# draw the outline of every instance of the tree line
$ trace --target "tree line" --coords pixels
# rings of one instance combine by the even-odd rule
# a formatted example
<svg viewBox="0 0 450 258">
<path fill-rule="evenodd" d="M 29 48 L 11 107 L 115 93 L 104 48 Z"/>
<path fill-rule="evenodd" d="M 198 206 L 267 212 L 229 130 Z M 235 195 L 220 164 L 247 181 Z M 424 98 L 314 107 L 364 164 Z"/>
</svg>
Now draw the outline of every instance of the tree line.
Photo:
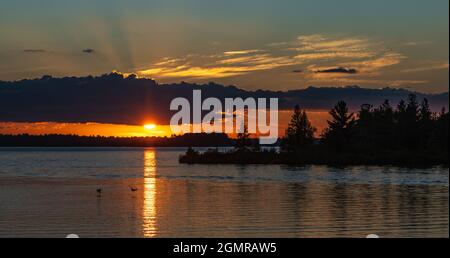
<svg viewBox="0 0 450 258">
<path fill-rule="evenodd" d="M 407 100 L 401 100 L 396 107 L 392 107 L 388 100 L 376 107 L 368 104 L 362 105 L 359 111 L 352 113 L 345 102 L 340 101 L 329 111 L 331 118 L 328 122 L 328 126 L 321 134 L 319 138 L 315 137 L 317 131 L 308 118 L 306 111 L 296 106 L 285 135 L 280 142 L 280 150 L 260 148 L 257 141 L 251 139 L 246 130 L 238 136 L 234 150 L 220 152 L 216 149 L 210 149 L 202 154 L 190 148 L 186 154 L 180 157 L 180 162 L 190 164 L 256 164 L 315 165 L 334 165 L 338 166 L 359 165 L 390 165 L 414 167 L 444 165 L 448 166 L 449 162 L 448 149 L 448 136 L 449 114 L 444 109 L 438 113 L 432 112 L 429 107 L 428 102 L 425 98 L 419 103 L 415 95 L 409 95 Z"/>
<path fill-rule="evenodd" d="M 178 136 L 166 137 L 115 137 L 93 136 L 63 135 L 49 134 L 51 135 L 30 135 L 26 134 L 18 135 L 0 135 L 0 146 L 9 147 L 190 147 L 188 146 L 197 147 L 233 146 L 235 143 L 225 134 L 217 133 L 209 134 L 203 133 L 201 134 L 187 134 Z"/>
<path fill-rule="evenodd" d="M 338 102 L 330 112 L 332 120 L 328 121 L 328 126 L 320 136 L 318 143 L 314 136 L 316 129 L 311 124 L 305 111 L 296 106 L 288 128 L 281 144 L 283 152 L 298 152 L 316 144 L 325 149 L 337 151 L 362 151 L 387 150 L 407 150 L 448 152 L 449 113 L 443 108 L 440 113 L 432 112 L 426 97 L 419 103 L 415 94 L 410 94 L 406 100 L 401 100 L 394 108 L 387 99 L 379 106 L 364 104 L 356 114 L 351 112 L 344 101 Z"/>
</svg>

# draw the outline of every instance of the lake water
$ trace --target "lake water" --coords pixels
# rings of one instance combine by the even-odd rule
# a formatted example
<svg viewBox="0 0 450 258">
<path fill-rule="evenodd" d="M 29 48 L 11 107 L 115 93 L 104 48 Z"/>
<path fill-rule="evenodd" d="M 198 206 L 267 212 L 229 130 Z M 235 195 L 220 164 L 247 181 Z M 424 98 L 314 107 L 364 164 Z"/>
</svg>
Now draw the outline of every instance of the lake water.
<svg viewBox="0 0 450 258">
<path fill-rule="evenodd" d="M 0 148 L 0 237 L 64 237 L 68 234 L 77 234 L 81 237 L 364 237 L 369 234 L 377 234 L 383 237 L 449 237 L 449 168 L 412 169 L 388 167 L 360 167 L 337 168 L 322 166 L 293 167 L 283 166 L 184 165 L 178 163 L 178 158 L 186 148 Z M 97 195 L 96 188 L 102 188 L 101 196 Z M 130 190 L 130 186 L 139 189 L 134 192 Z"/>
</svg>

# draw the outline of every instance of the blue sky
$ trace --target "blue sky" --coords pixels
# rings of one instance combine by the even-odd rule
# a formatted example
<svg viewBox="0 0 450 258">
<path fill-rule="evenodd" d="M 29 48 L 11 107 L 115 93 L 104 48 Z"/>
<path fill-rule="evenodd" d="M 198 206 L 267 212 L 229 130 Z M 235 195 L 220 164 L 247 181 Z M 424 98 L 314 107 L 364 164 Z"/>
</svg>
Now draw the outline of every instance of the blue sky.
<svg viewBox="0 0 450 258">
<path fill-rule="evenodd" d="M 47 73 L 56 76 L 98 74 L 113 71 L 133 73 L 163 82 L 191 81 L 196 82 L 214 81 L 249 88 L 287 89 L 302 88 L 312 85 L 319 86 L 341 86 L 357 84 L 366 87 L 400 87 L 429 92 L 448 91 L 449 2 L 445 0 L 398 0 L 394 1 L 318 0 L 250 0 L 242 1 L 170 0 L 148 1 L 141 0 L 113 1 L 100 0 L 58 1 L 3 0 L 0 11 L 0 80 L 11 80 L 37 77 Z M 354 73 L 345 72 L 351 69 L 358 71 Z"/>
</svg>

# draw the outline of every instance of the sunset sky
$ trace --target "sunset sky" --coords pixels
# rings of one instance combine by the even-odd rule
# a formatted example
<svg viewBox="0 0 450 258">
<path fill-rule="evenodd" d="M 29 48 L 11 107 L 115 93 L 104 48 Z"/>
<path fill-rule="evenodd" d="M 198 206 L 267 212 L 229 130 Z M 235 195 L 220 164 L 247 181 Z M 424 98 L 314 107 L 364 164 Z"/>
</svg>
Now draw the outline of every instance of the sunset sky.
<svg viewBox="0 0 450 258">
<path fill-rule="evenodd" d="M 141 126 L 134 125 L 116 124 L 88 123 L 62 123 L 50 122 L 28 123 L 2 122 L 0 120 L 0 134 L 21 134 L 25 133 L 33 135 L 58 134 L 67 135 L 74 134 L 82 136 L 90 136 L 94 135 L 122 137 L 169 137 L 173 134 L 169 125 L 165 125 L 145 124 Z M 309 111 L 308 116 L 311 122 L 317 129 L 316 136 L 319 136 L 327 126 L 327 119 L 331 119 L 327 111 Z M 290 111 L 279 111 L 279 135 L 282 136 L 285 132 L 289 123 L 292 112 Z M 235 137 L 235 134 L 230 134 L 229 137 Z"/>
<path fill-rule="evenodd" d="M 195 83 L 215 82 L 225 85 L 233 85 L 248 90 L 266 89 L 276 91 L 328 86 L 337 87 L 356 85 L 366 88 L 402 88 L 425 93 L 449 92 L 449 0 L 370 1 L 350 0 L 339 1 L 333 0 L 234 0 L 222 1 L 200 0 L 95 0 L 60 1 L 56 0 L 2 0 L 0 8 L 0 81 L 13 81 L 51 75 L 56 77 L 98 75 L 114 71 L 126 75 L 135 73 L 138 77 L 155 79 L 159 83 L 177 83 L 183 81 Z M 170 135 L 170 130 L 160 125 L 155 128 L 126 124 L 114 125 L 107 123 L 53 123 L 47 120 L 40 123 L 11 123 L 0 118 L 0 133 L 29 133 L 36 134 L 53 133 L 89 135 L 94 134 L 124 136 L 153 136 Z M 311 113 L 313 124 L 321 129 L 326 125 L 327 112 Z M 282 120 L 287 123 L 290 113 L 283 115 Z"/>
<path fill-rule="evenodd" d="M 371 1 L 349 0 L 342 1 L 328 0 L 284 0 L 280 1 L 256 0 L 234 0 L 222 1 L 200 0 L 133 0 L 125 1 L 103 0 L 92 1 L 22 0 L 2 0 L 0 11 L 0 80 L 13 80 L 39 77 L 43 75 L 66 76 L 96 75 L 113 71 L 125 73 L 135 73 L 142 77 L 154 78 L 159 82 L 206 82 L 213 81 L 225 84 L 233 84 L 246 89 L 272 89 L 276 90 L 299 89 L 312 85 L 319 86 L 334 86 L 357 85 L 374 88 L 389 86 L 407 88 L 424 92 L 447 92 L 449 83 L 448 62 L 449 52 L 449 4 L 448 0 Z"/>
</svg>

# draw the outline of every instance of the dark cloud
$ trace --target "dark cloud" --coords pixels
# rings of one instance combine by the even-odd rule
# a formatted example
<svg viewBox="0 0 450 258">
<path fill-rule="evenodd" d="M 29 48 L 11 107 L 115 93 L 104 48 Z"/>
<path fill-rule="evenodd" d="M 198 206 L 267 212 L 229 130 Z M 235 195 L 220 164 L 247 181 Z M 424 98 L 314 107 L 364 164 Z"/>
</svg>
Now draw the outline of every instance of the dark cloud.
<svg viewBox="0 0 450 258">
<path fill-rule="evenodd" d="M 314 72 L 318 73 L 337 73 L 352 74 L 356 74 L 359 72 L 356 69 L 340 67 L 336 68 L 335 68 L 323 70 L 318 70 Z"/>
<path fill-rule="evenodd" d="M 170 111 L 170 103 L 175 98 L 182 97 L 192 101 L 192 91 L 198 89 L 202 90 L 202 99 L 213 97 L 220 99 L 223 104 L 225 98 L 279 98 L 279 109 L 291 109 L 298 104 L 307 109 L 329 109 L 340 100 L 345 100 L 352 110 L 358 109 L 362 104 L 369 103 L 377 105 L 388 99 L 394 104 L 405 98 L 412 92 L 404 89 L 368 89 L 355 86 L 341 88 L 325 87 L 321 88 L 311 87 L 304 89 L 285 91 L 271 91 L 267 90 L 249 91 L 232 86 L 225 86 L 212 83 L 204 85 L 186 83 L 158 85 L 154 80 L 133 77 L 125 78 L 119 74 L 114 73 L 97 77 L 77 77 L 55 78 L 47 76 L 40 79 L 9 82 L 0 82 L 0 122 L 90 122 L 141 125 L 150 119 L 159 124 L 168 124 L 175 111 Z M 448 93 L 438 94 L 423 94 L 417 93 L 418 98 L 427 97 L 434 111 L 440 110 L 442 106 L 448 107 Z"/>
<path fill-rule="evenodd" d="M 42 53 L 46 52 L 46 50 L 40 49 L 27 49 L 23 50 L 23 52 L 28 53 Z"/>
<path fill-rule="evenodd" d="M 87 49 L 83 49 L 82 52 L 88 54 L 94 54 L 95 52 L 95 50 L 90 48 L 85 48 Z"/>
</svg>

